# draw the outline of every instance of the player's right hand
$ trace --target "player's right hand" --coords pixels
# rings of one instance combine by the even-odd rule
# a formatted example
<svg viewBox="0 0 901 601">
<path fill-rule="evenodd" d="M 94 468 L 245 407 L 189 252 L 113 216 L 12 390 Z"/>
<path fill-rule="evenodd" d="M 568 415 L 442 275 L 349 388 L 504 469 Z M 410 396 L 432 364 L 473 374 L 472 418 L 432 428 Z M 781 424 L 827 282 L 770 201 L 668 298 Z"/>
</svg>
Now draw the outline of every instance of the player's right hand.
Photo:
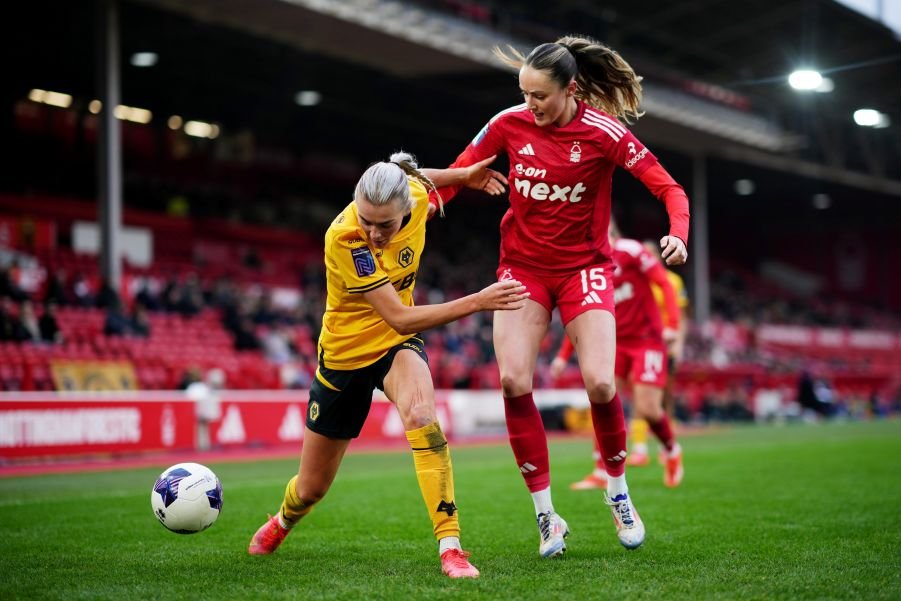
<svg viewBox="0 0 901 601">
<path fill-rule="evenodd" d="M 470 188 L 484 191 L 491 195 L 497 196 L 505 192 L 505 186 L 508 182 L 506 177 L 500 172 L 487 167 L 495 160 L 497 155 L 493 155 L 463 169 L 464 171 L 464 185 Z"/>
<path fill-rule="evenodd" d="M 481 310 L 514 310 L 519 309 L 525 306 L 525 302 L 530 295 L 526 288 L 521 282 L 514 280 L 507 280 L 493 283 L 482 290 L 477 295 Z"/>
</svg>

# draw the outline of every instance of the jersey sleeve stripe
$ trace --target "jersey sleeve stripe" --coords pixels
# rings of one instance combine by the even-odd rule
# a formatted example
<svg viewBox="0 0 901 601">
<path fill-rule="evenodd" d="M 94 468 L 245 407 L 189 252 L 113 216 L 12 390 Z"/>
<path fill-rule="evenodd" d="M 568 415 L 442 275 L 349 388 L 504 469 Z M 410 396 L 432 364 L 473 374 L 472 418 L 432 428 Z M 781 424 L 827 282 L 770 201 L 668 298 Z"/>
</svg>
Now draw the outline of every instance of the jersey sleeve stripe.
<svg viewBox="0 0 901 601">
<path fill-rule="evenodd" d="M 526 103 L 520 104 L 501 111 L 494 116 L 489 120 L 489 124 L 494 123 L 497 119 L 506 114 L 521 111 L 526 108 Z"/>
<path fill-rule="evenodd" d="M 588 120 L 587 117 L 582 116 L 584 117 L 580 120 L 584 123 L 598 128 L 607 133 L 615 142 L 619 142 L 622 136 L 611 130 L 609 126 Z"/>
<path fill-rule="evenodd" d="M 626 128 L 620 123 L 614 119 L 602 114 L 587 109 L 584 116 L 594 120 L 608 123 L 613 129 L 623 135 L 627 132 Z"/>
<path fill-rule="evenodd" d="M 376 282 L 364 286 L 354 287 L 348 287 L 348 293 L 361 293 L 370 291 L 383 285 L 390 282 L 388 278 L 384 277 Z"/>
</svg>

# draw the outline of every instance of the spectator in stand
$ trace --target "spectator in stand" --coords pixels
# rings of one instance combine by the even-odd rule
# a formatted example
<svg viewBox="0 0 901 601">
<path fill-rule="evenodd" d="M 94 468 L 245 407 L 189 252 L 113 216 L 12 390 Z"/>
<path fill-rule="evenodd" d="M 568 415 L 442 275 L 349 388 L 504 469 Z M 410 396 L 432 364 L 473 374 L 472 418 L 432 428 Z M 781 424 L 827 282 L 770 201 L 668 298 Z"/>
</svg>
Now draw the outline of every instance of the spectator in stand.
<svg viewBox="0 0 901 601">
<path fill-rule="evenodd" d="M 240 351 L 249 350 L 257 350 L 261 348 L 261 343 L 255 331 L 255 327 L 252 321 L 249 317 L 245 317 L 240 320 L 238 328 L 235 332 L 235 349 Z"/>
<path fill-rule="evenodd" d="M 106 313 L 103 332 L 108 336 L 124 336 L 131 334 L 131 325 L 129 317 L 125 314 L 120 300 L 117 297 L 108 307 Z"/>
<path fill-rule="evenodd" d="M 689 218 L 687 196 L 653 155 L 621 122 L 640 117 L 641 79 L 616 51 L 585 37 L 569 36 L 536 47 L 526 58 L 517 51 L 511 57 L 497 49 L 498 58 L 519 70 L 519 87 L 525 103 L 501 111 L 486 124 L 452 166 L 465 166 L 506 151 L 510 164 L 509 209 L 501 222 L 501 254 L 497 277 L 523 281 L 531 295 L 523 311 L 495 314 L 494 335 L 511 448 L 534 504 L 540 538 L 539 554 L 544 557 L 560 556 L 566 549 L 567 523 L 555 512 L 551 497 L 550 466 L 545 430 L 532 394 L 537 359 L 554 307 L 558 307 L 568 335 L 576 346 L 590 405 L 595 436 L 603 452 L 609 477 L 606 495 L 620 542 L 630 550 L 644 542 L 644 526 L 632 502 L 625 477 L 626 433 L 622 406 L 614 384 L 615 322 L 613 308 L 611 249 L 607 239 L 613 170 L 619 165 L 641 181 L 649 191 L 664 202 L 670 219 L 670 232 L 660 240 L 666 262 L 674 265 L 686 262 Z M 483 182 L 490 189 L 508 181 L 500 174 Z M 448 199 L 454 194 L 454 189 L 441 192 Z"/>
<path fill-rule="evenodd" d="M 148 278 L 141 278 L 140 288 L 135 296 L 135 302 L 143 307 L 148 311 L 158 311 L 160 307 L 159 299 L 158 298 L 151 289 L 151 284 Z"/>
<path fill-rule="evenodd" d="M 0 341 L 16 341 L 16 319 L 12 316 L 11 298 L 0 296 Z"/>
<path fill-rule="evenodd" d="M 176 277 L 171 277 L 167 280 L 160 297 L 161 309 L 168 313 L 173 313 L 178 312 L 181 299 L 181 291 Z"/>
<path fill-rule="evenodd" d="M 108 308 L 113 307 L 120 303 L 119 293 L 112 286 L 109 281 L 104 278 L 101 281 L 100 289 L 95 300 L 97 308 Z"/>
<path fill-rule="evenodd" d="M 273 307 L 271 292 L 266 289 L 261 295 L 258 301 L 257 307 L 253 315 L 253 320 L 255 324 L 269 326 L 274 324 L 279 318 L 277 311 Z"/>
<path fill-rule="evenodd" d="M 28 299 L 28 294 L 20 288 L 17 282 L 17 276 L 18 266 L 16 262 L 11 266 L 5 266 L 0 267 L 0 297 L 4 297 L 12 299 L 13 301 L 20 302 Z"/>
<path fill-rule="evenodd" d="M 39 326 L 42 340 L 51 343 L 60 343 L 63 341 L 62 334 L 56 316 L 56 302 L 52 300 L 46 300 L 44 304 L 44 310 L 39 320 Z"/>
<path fill-rule="evenodd" d="M 434 305 L 413 305 L 413 289 L 423 250 L 430 204 L 427 190 L 452 182 L 451 177 L 465 185 L 482 183 L 488 161 L 482 161 L 469 168 L 435 171 L 426 177 L 407 153 L 397 153 L 387 162 L 375 163 L 365 172 L 356 187 L 353 200 L 332 223 L 325 236 L 325 262 L 328 274 L 326 315 L 319 343 L 319 366 L 311 390 L 299 471 L 288 483 L 280 510 L 261 527 L 251 539 L 249 554 L 272 554 L 292 529 L 327 494 L 351 440 L 359 435 L 369 411 L 375 387 L 382 389 L 397 408 L 411 448 L 420 489 L 433 525 L 443 572 L 452 578 L 472 578 L 480 575 L 462 550 L 448 443 L 437 420 L 432 379 L 420 331 L 446 324 L 475 312 L 487 310 L 521 310 L 525 301 L 524 288 L 515 280 L 496 282 L 477 293 L 446 303 Z"/>
<path fill-rule="evenodd" d="M 192 273 L 187 276 L 184 284 L 180 289 L 180 293 L 177 305 L 177 311 L 185 317 L 192 317 L 200 313 L 204 306 L 204 302 L 203 295 L 198 276 Z"/>
<path fill-rule="evenodd" d="M 151 326 L 146 307 L 141 302 L 135 301 L 129 324 L 131 333 L 135 336 L 145 338 L 151 337 Z"/>
<path fill-rule="evenodd" d="M 81 272 L 77 272 L 73 278 L 71 283 L 72 289 L 72 296 L 77 306 L 84 307 L 91 307 L 95 306 L 93 293 L 91 285 L 85 275 Z"/>
<path fill-rule="evenodd" d="M 15 337 L 19 342 L 42 342 L 41 329 L 32 304 L 30 300 L 23 300 L 20 305 L 19 315 Z"/>
<path fill-rule="evenodd" d="M 49 280 L 44 298 L 45 303 L 51 301 L 60 306 L 65 306 L 70 304 L 70 300 L 66 285 L 67 275 L 65 270 L 61 268 L 55 271 Z"/>
</svg>

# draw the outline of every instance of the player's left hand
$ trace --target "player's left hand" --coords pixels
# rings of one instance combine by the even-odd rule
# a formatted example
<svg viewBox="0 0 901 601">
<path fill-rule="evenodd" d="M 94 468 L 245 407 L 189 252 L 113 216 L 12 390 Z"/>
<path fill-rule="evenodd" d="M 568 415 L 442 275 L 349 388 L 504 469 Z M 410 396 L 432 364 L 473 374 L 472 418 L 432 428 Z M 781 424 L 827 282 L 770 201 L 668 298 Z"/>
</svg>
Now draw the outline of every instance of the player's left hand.
<svg viewBox="0 0 901 601">
<path fill-rule="evenodd" d="M 667 265 L 680 265 L 687 262 L 688 252 L 685 243 L 679 237 L 667 235 L 661 238 L 660 242 L 661 248 L 661 256 Z"/>
<path fill-rule="evenodd" d="M 484 191 L 491 195 L 499 195 L 505 193 L 505 186 L 508 182 L 506 177 L 501 173 L 487 167 L 495 160 L 497 155 L 493 155 L 464 169 L 464 185 L 470 188 Z"/>
</svg>

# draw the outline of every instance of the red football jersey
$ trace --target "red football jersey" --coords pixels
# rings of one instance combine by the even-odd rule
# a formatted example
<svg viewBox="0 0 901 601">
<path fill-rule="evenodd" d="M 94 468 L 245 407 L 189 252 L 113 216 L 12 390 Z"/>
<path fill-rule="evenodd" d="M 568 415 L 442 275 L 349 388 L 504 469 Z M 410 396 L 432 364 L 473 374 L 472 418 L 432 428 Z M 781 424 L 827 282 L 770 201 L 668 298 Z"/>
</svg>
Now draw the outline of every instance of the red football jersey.
<svg viewBox="0 0 901 601">
<path fill-rule="evenodd" d="M 613 243 L 614 281 L 615 290 L 614 295 L 616 314 L 616 329 L 617 339 L 640 339 L 649 338 L 662 341 L 662 321 L 660 311 L 653 294 L 650 283 L 661 278 L 666 279 L 666 273 L 660 261 L 653 255 L 647 251 L 641 242 L 632 239 L 620 238 Z"/>
<path fill-rule="evenodd" d="M 501 261 L 540 271 L 570 271 L 610 259 L 611 251 L 607 233 L 611 210 L 612 173 L 617 164 L 637 177 L 657 163 L 657 158 L 613 116 L 579 102 L 575 118 L 564 127 L 549 126 L 539 127 L 525 104 L 514 106 L 495 115 L 451 166 L 467 166 L 495 154 L 506 152 L 510 160 L 509 187 L 510 207 L 501 222 Z M 457 192 L 454 188 L 441 189 L 442 196 L 447 200 Z"/>
</svg>

